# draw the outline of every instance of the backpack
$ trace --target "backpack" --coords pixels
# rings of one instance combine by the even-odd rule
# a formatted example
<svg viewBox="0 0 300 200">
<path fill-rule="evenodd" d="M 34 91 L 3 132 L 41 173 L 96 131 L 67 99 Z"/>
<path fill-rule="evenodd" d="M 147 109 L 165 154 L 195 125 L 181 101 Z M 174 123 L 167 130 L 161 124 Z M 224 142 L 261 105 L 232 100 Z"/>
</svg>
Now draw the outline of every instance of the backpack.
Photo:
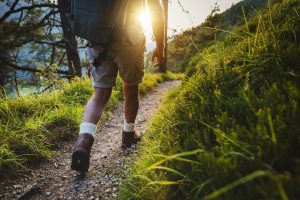
<svg viewBox="0 0 300 200">
<path fill-rule="evenodd" d="M 116 29 L 122 29 L 121 25 L 126 13 L 128 0 L 71 0 L 70 11 L 70 18 L 71 28 L 74 34 L 79 37 L 83 38 L 93 43 L 104 45 L 106 45 L 116 37 Z"/>
</svg>

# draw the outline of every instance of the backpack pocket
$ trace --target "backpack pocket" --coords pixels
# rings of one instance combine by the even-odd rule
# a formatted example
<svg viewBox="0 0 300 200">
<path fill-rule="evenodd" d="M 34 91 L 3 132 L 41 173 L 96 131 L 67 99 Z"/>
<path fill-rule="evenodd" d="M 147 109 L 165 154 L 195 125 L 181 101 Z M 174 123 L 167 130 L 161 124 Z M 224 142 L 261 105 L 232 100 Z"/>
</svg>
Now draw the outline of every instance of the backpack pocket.
<svg viewBox="0 0 300 200">
<path fill-rule="evenodd" d="M 95 43 L 102 44 L 108 44 L 112 37 L 113 33 L 114 25 L 111 21 L 107 12 L 109 10 L 108 5 L 103 4 L 103 2 L 101 6 L 101 0 L 98 0 L 98 4 L 93 6 L 90 1 L 82 0 L 73 0 L 71 7 L 71 28 L 75 35 Z M 96 1 L 91 1 L 94 2 Z"/>
</svg>

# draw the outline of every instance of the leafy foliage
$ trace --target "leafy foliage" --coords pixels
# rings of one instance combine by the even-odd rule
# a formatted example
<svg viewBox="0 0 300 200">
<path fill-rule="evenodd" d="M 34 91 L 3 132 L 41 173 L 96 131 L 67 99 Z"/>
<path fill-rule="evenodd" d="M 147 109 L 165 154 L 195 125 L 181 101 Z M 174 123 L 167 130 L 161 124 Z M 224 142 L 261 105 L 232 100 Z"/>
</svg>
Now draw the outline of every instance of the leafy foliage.
<svg viewBox="0 0 300 200">
<path fill-rule="evenodd" d="M 0 66 L 0 98 L 3 98 L 14 89 L 16 94 L 19 94 L 19 84 L 29 86 L 46 82 L 51 82 L 46 86 L 51 87 L 55 79 L 61 79 L 62 77 L 70 79 L 74 76 L 82 76 L 82 69 L 80 64 L 80 60 L 77 48 L 77 43 L 74 34 L 70 33 L 69 25 L 66 21 L 66 12 L 68 8 L 68 1 L 57 1 L 41 0 L 37 1 L 21 0 L 9 0 L 5 1 L 0 1 Z"/>
</svg>

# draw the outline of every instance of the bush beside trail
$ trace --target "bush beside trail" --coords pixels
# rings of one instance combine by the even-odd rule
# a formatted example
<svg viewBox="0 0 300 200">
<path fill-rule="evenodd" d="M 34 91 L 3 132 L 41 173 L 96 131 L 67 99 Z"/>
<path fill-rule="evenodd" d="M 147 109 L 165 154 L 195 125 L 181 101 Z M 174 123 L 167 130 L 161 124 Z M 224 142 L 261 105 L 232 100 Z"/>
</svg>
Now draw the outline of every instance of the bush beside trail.
<svg viewBox="0 0 300 200">
<path fill-rule="evenodd" d="M 228 37 L 194 56 L 189 64 L 185 79 L 180 89 L 173 91 L 165 102 L 164 107 L 152 123 L 152 127 L 140 145 L 139 152 L 128 178 L 123 182 L 119 195 L 119 199 L 249 199 L 298 199 L 300 194 L 300 126 L 299 122 L 300 110 L 300 42 L 300 2 L 296 0 L 277 0 L 258 12 L 252 20 L 245 19 L 244 25 L 235 28 Z"/>
</svg>

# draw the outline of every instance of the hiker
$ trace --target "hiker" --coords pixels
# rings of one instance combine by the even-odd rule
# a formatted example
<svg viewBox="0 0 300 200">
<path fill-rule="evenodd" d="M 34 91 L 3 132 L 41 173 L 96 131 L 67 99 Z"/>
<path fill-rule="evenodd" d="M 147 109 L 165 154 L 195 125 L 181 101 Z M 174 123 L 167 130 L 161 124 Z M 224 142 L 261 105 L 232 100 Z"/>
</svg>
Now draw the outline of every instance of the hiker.
<svg viewBox="0 0 300 200">
<path fill-rule="evenodd" d="M 164 62 L 164 12 L 160 0 L 133 0 L 121 1 L 116 1 L 119 7 L 117 12 L 113 11 L 107 13 L 114 13 L 115 16 L 122 14 L 121 20 L 117 24 L 115 29 L 108 35 L 112 37 L 107 44 L 103 45 L 91 41 L 88 48 L 89 60 L 92 65 L 92 84 L 94 88 L 94 94 L 88 102 L 85 111 L 83 121 L 80 126 L 80 130 L 78 138 L 73 151 L 71 169 L 81 172 L 87 172 L 89 167 L 90 154 L 94 139 L 94 135 L 96 132 L 97 124 L 100 119 L 112 92 L 112 87 L 116 86 L 116 79 L 118 72 L 123 81 L 123 91 L 125 102 L 125 113 L 124 126 L 122 132 L 122 147 L 127 148 L 136 143 L 140 140 L 140 136 L 135 131 L 135 121 L 139 107 L 138 90 L 139 85 L 142 81 L 144 73 L 144 65 L 145 37 L 142 29 L 142 25 L 138 15 L 143 11 L 146 1 L 152 15 L 151 19 L 153 31 L 156 43 L 156 47 L 153 53 L 152 58 L 157 66 Z M 80 31 L 80 25 L 76 28 Z"/>
</svg>

